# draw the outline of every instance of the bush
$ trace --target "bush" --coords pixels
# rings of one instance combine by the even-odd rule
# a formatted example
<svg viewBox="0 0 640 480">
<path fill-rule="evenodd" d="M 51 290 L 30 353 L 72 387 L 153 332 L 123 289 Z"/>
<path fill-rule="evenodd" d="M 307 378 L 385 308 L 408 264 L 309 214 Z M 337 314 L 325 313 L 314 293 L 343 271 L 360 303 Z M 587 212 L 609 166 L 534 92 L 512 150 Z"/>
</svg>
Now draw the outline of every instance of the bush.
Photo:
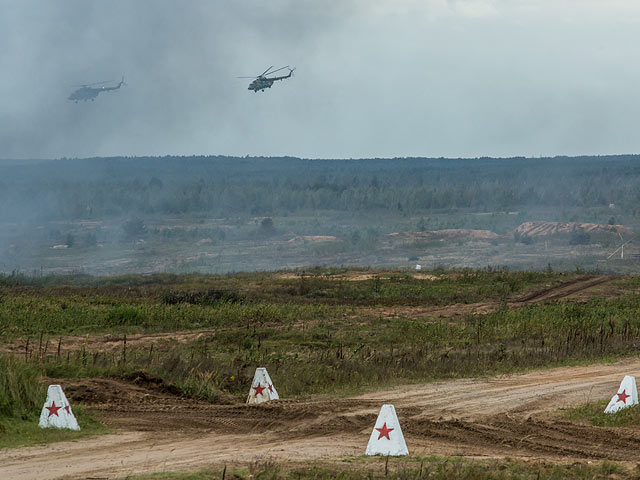
<svg viewBox="0 0 640 480">
<path fill-rule="evenodd" d="M 520 234 L 517 230 L 514 234 L 514 241 L 517 243 L 522 243 L 528 245 L 529 245 L 533 243 L 533 239 L 531 236 L 524 234 Z"/>
<path fill-rule="evenodd" d="M 276 231 L 272 217 L 267 217 L 262 220 L 260 225 L 259 232 L 260 236 L 269 237 L 275 235 Z"/>
<path fill-rule="evenodd" d="M 123 306 L 116 306 L 105 315 L 104 322 L 105 326 L 136 325 L 140 325 L 144 323 L 145 317 L 143 313 L 135 307 Z"/>
<path fill-rule="evenodd" d="M 202 305 L 215 306 L 223 302 L 234 303 L 243 303 L 245 299 L 243 296 L 232 291 L 226 291 L 214 289 L 209 289 L 205 291 L 189 291 L 167 292 L 162 297 L 163 303 L 170 305 L 185 303 L 197 305 Z"/>
<path fill-rule="evenodd" d="M 144 223 L 142 219 L 134 218 L 127 221 L 123 224 L 123 230 L 127 238 L 139 237 L 146 235 L 147 231 L 147 227 Z"/>
<path fill-rule="evenodd" d="M 590 235 L 586 232 L 585 232 L 583 228 L 577 227 L 579 228 L 574 229 L 571 234 L 569 240 L 569 245 L 586 245 L 590 243 L 591 239 Z"/>
</svg>

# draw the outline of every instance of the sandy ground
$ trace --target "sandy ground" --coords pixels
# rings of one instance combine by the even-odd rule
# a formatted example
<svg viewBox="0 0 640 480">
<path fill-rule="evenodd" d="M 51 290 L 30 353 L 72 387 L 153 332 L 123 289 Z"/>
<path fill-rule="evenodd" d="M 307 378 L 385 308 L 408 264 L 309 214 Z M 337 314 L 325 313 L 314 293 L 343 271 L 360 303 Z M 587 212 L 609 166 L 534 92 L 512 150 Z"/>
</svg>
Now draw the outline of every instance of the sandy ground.
<svg viewBox="0 0 640 480">
<path fill-rule="evenodd" d="M 212 405 L 173 396 L 145 380 L 83 379 L 63 382 L 69 397 L 89 405 L 109 424 L 116 428 L 117 433 L 78 441 L 0 451 L 0 477 L 16 480 L 74 478 L 110 479 L 138 473 L 202 467 L 218 464 L 240 464 L 269 459 L 285 462 L 312 460 L 336 461 L 346 456 L 362 455 L 379 409 L 383 403 L 394 403 L 410 450 L 413 455 L 461 455 L 470 457 L 542 459 L 566 462 L 605 459 L 633 462 L 640 461 L 640 430 L 632 428 L 602 428 L 568 421 L 555 414 L 552 410 L 588 401 L 609 399 L 617 388 L 623 375 L 640 371 L 640 358 L 614 364 L 560 368 L 482 379 L 465 379 L 409 386 L 347 398 L 314 397 L 302 400 L 284 400 L 258 406 L 234 405 Z"/>
</svg>

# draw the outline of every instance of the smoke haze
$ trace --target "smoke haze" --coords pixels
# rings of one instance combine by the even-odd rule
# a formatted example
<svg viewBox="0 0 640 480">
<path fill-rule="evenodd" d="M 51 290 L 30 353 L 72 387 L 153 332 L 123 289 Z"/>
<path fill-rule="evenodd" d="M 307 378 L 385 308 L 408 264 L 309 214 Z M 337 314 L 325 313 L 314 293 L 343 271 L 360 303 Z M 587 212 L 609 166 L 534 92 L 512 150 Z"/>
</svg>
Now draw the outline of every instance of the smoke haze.
<svg viewBox="0 0 640 480">
<path fill-rule="evenodd" d="M 125 155 L 210 154 L 233 155 L 290 155 L 319 158 L 421 156 L 483 156 L 590 154 L 638 152 L 640 140 L 635 133 L 640 68 L 634 60 L 640 36 L 640 6 L 624 1 L 476 0 L 341 0 L 337 1 L 299 0 L 246 1 L 196 0 L 185 2 L 162 0 L 87 2 L 83 0 L 4 0 L 0 2 L 4 50 L 0 58 L 0 157 L 17 159 Z M 254 94 L 238 76 L 257 75 L 272 64 L 278 67 L 289 64 L 298 68 L 293 79 L 277 83 L 267 92 Z M 77 84 L 118 79 L 124 74 L 129 85 L 120 91 L 103 93 L 93 102 L 75 104 L 66 100 Z"/>
</svg>

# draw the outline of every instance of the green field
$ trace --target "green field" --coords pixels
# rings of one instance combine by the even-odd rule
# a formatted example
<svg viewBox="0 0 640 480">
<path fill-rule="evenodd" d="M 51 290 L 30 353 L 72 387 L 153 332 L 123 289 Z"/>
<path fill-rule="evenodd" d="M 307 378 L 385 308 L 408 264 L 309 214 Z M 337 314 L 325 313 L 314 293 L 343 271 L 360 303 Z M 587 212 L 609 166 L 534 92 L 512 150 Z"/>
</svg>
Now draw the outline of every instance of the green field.
<svg viewBox="0 0 640 480">
<path fill-rule="evenodd" d="M 242 396 L 256 364 L 263 365 L 283 379 L 278 388 L 287 396 L 353 392 L 383 385 L 520 371 L 525 369 L 609 359 L 635 354 L 640 325 L 640 299 L 635 278 L 609 281 L 616 294 L 614 298 L 595 297 L 584 303 L 531 304 L 522 308 L 509 308 L 507 302 L 532 291 L 570 281 L 576 276 L 555 273 L 491 271 L 432 272 L 436 280 L 420 280 L 400 271 L 362 271 L 348 275 L 375 274 L 369 280 L 346 280 L 346 271 L 310 271 L 303 275 L 249 274 L 214 276 L 195 275 L 183 276 L 166 275 L 105 278 L 51 278 L 37 279 L 4 277 L 0 300 L 1 340 L 14 355 L 50 377 L 121 375 L 144 369 L 185 392 L 214 402 L 220 393 Z M 492 303 L 495 310 L 485 314 L 456 314 L 457 306 L 481 301 Z M 166 333 L 153 342 L 137 343 L 130 339 L 138 334 Z M 203 330 L 181 342 L 175 340 L 170 332 L 185 332 Z M 429 308 L 448 306 L 450 313 L 445 317 L 429 314 Z M 121 345 L 107 350 L 100 343 L 104 335 Z"/>
</svg>

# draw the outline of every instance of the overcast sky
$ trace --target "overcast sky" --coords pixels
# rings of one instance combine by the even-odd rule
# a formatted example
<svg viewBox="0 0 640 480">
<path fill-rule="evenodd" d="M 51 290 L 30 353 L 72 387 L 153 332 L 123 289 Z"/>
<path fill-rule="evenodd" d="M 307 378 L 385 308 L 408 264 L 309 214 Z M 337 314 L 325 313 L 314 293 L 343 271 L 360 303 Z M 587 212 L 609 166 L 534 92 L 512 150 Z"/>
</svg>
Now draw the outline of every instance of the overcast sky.
<svg viewBox="0 0 640 480">
<path fill-rule="evenodd" d="M 318 158 L 424 156 L 486 156 L 640 153 L 637 125 L 640 114 L 640 2 L 633 0 L 117 0 L 0 0 L 0 102 L 0 158 L 43 158 L 130 155 L 287 155 Z M 247 91 L 248 82 L 234 77 L 257 75 L 271 65 L 278 67 L 289 64 L 297 67 L 294 78 L 278 83 L 264 94 Z M 128 87 L 102 94 L 93 102 L 75 104 L 66 100 L 76 84 L 118 79 L 125 74 Z"/>
</svg>

